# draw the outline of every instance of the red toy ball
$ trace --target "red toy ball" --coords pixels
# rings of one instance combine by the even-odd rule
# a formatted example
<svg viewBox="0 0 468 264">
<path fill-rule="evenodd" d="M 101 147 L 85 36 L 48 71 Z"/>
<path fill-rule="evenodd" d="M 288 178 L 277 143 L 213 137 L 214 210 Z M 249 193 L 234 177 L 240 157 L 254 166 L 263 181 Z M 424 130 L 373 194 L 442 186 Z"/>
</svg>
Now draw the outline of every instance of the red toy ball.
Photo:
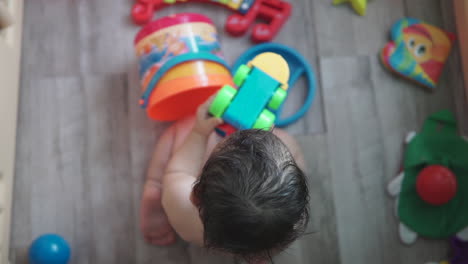
<svg viewBox="0 0 468 264">
<path fill-rule="evenodd" d="M 443 166 L 437 165 L 433 165 L 425 168 L 419 173 L 416 184 L 417 192 L 421 198 L 421 199 L 430 204 L 436 206 L 442 205 L 447 203 L 456 195 L 457 189 L 457 182 L 456 177 L 452 171 L 447 168 Z"/>
</svg>

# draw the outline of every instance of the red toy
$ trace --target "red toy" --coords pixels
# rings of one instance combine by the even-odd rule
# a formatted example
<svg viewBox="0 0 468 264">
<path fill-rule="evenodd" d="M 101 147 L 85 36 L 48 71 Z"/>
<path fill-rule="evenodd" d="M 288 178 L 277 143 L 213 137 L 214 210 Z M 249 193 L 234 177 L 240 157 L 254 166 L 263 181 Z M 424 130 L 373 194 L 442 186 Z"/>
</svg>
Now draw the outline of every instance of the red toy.
<svg viewBox="0 0 468 264">
<path fill-rule="evenodd" d="M 274 38 L 291 14 L 291 5 L 283 0 L 136 0 L 131 12 L 133 20 L 136 24 L 144 24 L 150 21 L 153 15 L 154 11 L 176 3 L 194 1 L 212 3 L 224 6 L 236 11 L 240 14 L 232 14 L 227 20 L 225 28 L 227 32 L 234 36 L 240 36 L 246 33 L 249 28 L 254 24 L 257 18 L 268 22 L 266 23 L 258 24 L 253 27 L 252 38 L 253 42 L 263 42 L 270 41 Z"/>
<path fill-rule="evenodd" d="M 457 183 L 456 178 L 452 171 L 447 168 L 443 166 L 437 165 L 433 165 L 427 167 L 422 170 L 418 176 L 416 186 L 417 192 L 421 198 L 426 202 L 430 204 L 435 206 L 442 205 L 447 203 L 456 195 L 457 187 Z"/>
</svg>

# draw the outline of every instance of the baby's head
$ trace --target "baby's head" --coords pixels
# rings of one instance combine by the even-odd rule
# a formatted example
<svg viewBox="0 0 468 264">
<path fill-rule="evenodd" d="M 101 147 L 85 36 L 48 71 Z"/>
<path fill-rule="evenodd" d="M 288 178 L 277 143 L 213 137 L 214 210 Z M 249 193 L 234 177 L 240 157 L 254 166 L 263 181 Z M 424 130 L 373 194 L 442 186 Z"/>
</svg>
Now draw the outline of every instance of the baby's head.
<svg viewBox="0 0 468 264">
<path fill-rule="evenodd" d="M 202 170 L 201 175 L 193 190 L 193 200 L 199 209 L 204 228 L 204 243 L 207 248 L 214 249 L 229 253 L 248 261 L 267 260 L 273 255 L 284 249 L 304 232 L 308 221 L 308 206 L 309 196 L 305 175 L 297 165 L 288 149 L 279 138 L 270 132 L 259 130 L 244 130 L 236 132 L 219 144 L 213 152 Z"/>
</svg>

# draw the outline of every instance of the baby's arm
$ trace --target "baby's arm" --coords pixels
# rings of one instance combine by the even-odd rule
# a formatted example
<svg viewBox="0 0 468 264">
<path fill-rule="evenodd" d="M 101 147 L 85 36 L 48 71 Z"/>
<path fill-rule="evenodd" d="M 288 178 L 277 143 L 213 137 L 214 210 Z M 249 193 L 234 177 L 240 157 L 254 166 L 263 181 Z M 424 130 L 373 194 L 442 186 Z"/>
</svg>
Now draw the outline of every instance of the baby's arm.
<svg viewBox="0 0 468 264">
<path fill-rule="evenodd" d="M 164 174 L 166 166 L 172 154 L 172 149 L 174 144 L 175 134 L 175 128 L 176 127 L 172 126 L 167 129 L 159 139 L 155 149 L 154 154 L 151 160 L 146 179 L 145 187 L 148 184 L 153 185 L 157 185 L 159 186 L 162 182 L 162 178 Z"/>
<path fill-rule="evenodd" d="M 174 233 L 168 222 L 166 215 L 162 207 L 161 201 L 162 189 L 162 177 L 164 173 L 166 165 L 170 158 L 174 143 L 175 133 L 174 125 L 166 130 L 160 138 L 156 146 L 148 171 L 143 191 L 140 210 L 140 226 L 145 239 L 149 243 L 160 245 L 166 245 L 175 241 Z"/>
<path fill-rule="evenodd" d="M 222 123 L 222 120 L 208 117 L 208 110 L 211 100 L 209 100 L 199 108 L 197 112 L 197 119 L 194 127 L 182 145 L 176 150 L 169 163 L 163 178 L 163 182 L 164 188 L 162 202 L 170 222 L 172 226 L 176 231 L 184 240 L 200 244 L 203 242 L 203 227 L 199 215 L 198 209 L 192 204 L 191 199 L 192 188 L 202 168 L 205 154 L 208 138 L 216 126 Z"/>
</svg>

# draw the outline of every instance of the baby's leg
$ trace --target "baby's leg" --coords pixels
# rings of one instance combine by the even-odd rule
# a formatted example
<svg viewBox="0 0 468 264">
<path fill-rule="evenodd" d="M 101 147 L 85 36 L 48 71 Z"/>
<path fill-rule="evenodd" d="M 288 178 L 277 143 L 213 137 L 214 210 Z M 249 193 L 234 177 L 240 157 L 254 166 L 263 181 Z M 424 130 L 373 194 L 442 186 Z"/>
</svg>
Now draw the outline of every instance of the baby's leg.
<svg viewBox="0 0 468 264">
<path fill-rule="evenodd" d="M 176 237 L 174 231 L 170 225 L 161 203 L 162 179 L 167 164 L 172 155 L 175 137 L 175 129 L 173 125 L 164 132 L 157 144 L 149 167 L 142 198 L 140 212 L 140 224 L 145 240 L 149 243 L 162 246 L 163 245 L 168 245 L 175 242 Z"/>
</svg>

